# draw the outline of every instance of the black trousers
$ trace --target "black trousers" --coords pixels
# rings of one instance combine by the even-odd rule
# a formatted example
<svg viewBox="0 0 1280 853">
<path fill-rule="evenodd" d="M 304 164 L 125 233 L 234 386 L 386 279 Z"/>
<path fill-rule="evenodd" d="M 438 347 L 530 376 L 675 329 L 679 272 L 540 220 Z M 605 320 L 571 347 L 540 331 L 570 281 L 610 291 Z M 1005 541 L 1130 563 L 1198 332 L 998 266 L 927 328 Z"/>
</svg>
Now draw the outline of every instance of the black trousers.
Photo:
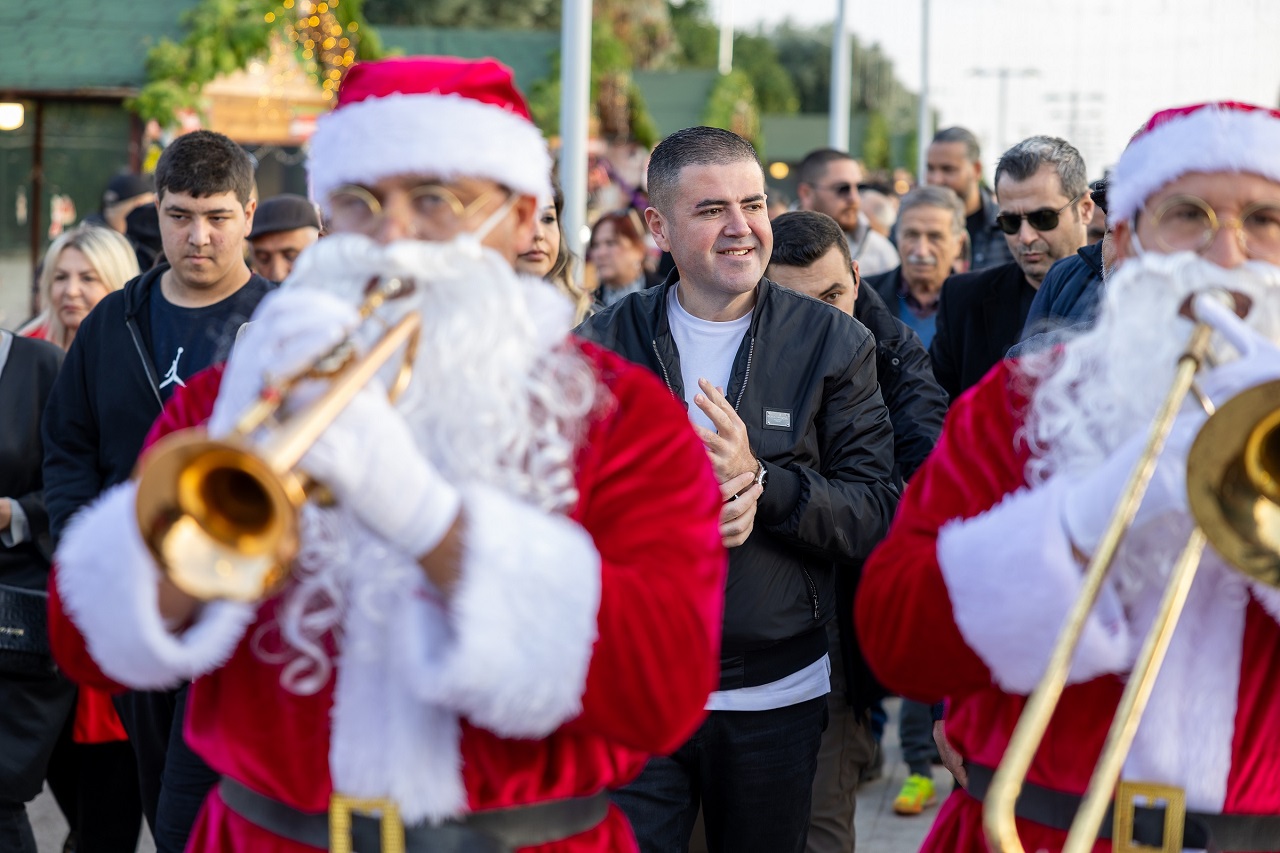
<svg viewBox="0 0 1280 853">
<path fill-rule="evenodd" d="M 76 853 L 117 853 L 136 850 L 142 817 L 136 764 L 130 742 L 124 741 L 86 744 L 73 742 L 74 720 L 69 718 L 48 765 L 47 782 L 76 839 Z"/>
<path fill-rule="evenodd" d="M 50 757 L 65 722 L 74 707 L 76 694 L 74 685 L 57 672 L 37 677 L 0 676 L 0 850 L 21 853 L 35 853 L 35 843 L 24 805 L 36 797 L 41 791 Z"/>
<path fill-rule="evenodd" d="M 138 777 L 143 811 L 156 843 L 157 853 L 182 853 L 204 800 L 219 778 L 186 744 L 182 733 L 188 684 L 174 691 L 148 692 L 129 692 L 115 697 L 115 705 L 131 741 L 138 767 Z"/>
</svg>

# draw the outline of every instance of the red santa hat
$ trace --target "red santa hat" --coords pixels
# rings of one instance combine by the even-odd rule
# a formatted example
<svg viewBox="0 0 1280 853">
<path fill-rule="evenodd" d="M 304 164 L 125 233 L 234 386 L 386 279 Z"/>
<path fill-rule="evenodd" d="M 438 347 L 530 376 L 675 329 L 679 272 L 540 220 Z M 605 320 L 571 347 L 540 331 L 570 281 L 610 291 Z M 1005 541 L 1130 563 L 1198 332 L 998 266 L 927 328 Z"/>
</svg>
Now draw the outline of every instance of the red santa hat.
<svg viewBox="0 0 1280 853">
<path fill-rule="evenodd" d="M 396 174 L 421 174 L 448 180 L 460 177 L 488 178 L 521 193 L 550 200 L 550 158 L 545 140 L 532 121 L 525 100 L 516 87 L 510 68 L 492 59 L 466 60 L 453 57 L 406 57 L 354 64 L 345 76 L 334 111 L 319 118 L 310 145 L 308 168 L 312 198 L 327 209 L 330 192 L 347 183 L 369 184 Z"/>
<path fill-rule="evenodd" d="M 1153 193 L 1181 175 L 1192 172 L 1249 172 L 1280 182 L 1280 111 L 1237 102 L 1215 102 L 1164 110 L 1157 113 L 1134 135 L 1113 171 L 1107 187 L 1108 219 L 1113 224 L 1131 219 Z"/>
</svg>

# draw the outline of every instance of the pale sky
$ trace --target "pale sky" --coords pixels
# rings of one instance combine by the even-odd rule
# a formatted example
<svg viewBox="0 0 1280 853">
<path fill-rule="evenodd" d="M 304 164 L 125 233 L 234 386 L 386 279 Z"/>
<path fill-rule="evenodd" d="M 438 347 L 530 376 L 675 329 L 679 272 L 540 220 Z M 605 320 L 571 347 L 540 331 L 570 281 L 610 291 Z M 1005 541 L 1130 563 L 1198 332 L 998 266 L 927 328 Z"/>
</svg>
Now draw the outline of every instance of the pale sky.
<svg viewBox="0 0 1280 853">
<path fill-rule="evenodd" d="M 989 170 L 1003 148 L 1036 132 L 1063 136 L 1082 150 L 1092 179 L 1115 161 L 1131 133 L 1159 108 L 1227 98 L 1277 107 L 1280 102 L 1280 0 L 930 0 L 930 97 L 943 125 L 966 125 L 978 135 Z M 846 0 L 851 28 L 863 43 L 880 43 L 906 85 L 915 91 L 920 83 L 921 0 Z M 737 30 L 791 19 L 797 23 L 818 24 L 834 20 L 838 0 L 712 0 L 713 10 L 731 2 Z M 1008 69 L 1004 135 L 1000 138 L 998 69 Z"/>
</svg>

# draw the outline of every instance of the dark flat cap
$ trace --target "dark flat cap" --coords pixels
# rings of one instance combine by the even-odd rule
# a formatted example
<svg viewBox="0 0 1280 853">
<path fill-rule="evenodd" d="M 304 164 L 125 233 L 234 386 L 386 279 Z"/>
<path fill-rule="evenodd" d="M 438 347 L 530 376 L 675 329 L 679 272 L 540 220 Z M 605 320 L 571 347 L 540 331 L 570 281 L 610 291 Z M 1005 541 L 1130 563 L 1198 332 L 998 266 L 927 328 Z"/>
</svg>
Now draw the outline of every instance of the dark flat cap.
<svg viewBox="0 0 1280 853">
<path fill-rule="evenodd" d="M 250 240 L 269 234 L 306 227 L 320 228 L 320 220 L 316 206 L 305 197 L 293 194 L 282 194 L 261 200 L 254 215 L 253 227 L 249 236 Z"/>
<path fill-rule="evenodd" d="M 127 173 L 115 175 L 109 182 L 103 194 L 102 204 L 104 208 L 122 201 L 153 192 L 154 188 L 152 176 Z"/>
</svg>

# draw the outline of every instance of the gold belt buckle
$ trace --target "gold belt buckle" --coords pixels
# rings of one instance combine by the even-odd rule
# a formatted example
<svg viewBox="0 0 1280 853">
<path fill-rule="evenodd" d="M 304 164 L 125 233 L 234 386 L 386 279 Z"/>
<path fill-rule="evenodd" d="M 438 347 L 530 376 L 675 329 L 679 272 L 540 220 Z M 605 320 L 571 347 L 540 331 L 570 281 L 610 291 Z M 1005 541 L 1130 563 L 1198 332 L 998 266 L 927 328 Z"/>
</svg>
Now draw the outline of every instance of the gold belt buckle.
<svg viewBox="0 0 1280 853">
<path fill-rule="evenodd" d="M 1185 792 L 1181 788 L 1154 783 L 1122 781 L 1117 785 L 1113 810 L 1113 830 L 1112 835 L 1113 853 L 1148 853 L 1153 850 L 1165 853 L 1179 853 L 1183 848 L 1183 836 L 1186 808 Z M 1153 807 L 1159 802 L 1165 802 L 1163 846 L 1155 847 L 1137 843 L 1133 840 L 1135 813 L 1139 798 L 1145 801 L 1142 805 Z"/>
<path fill-rule="evenodd" d="M 335 793 L 331 795 L 329 810 L 329 848 L 332 853 L 353 853 L 352 816 L 358 814 L 380 819 L 381 853 L 405 853 L 405 831 L 397 804 L 389 798 L 358 798 Z"/>
</svg>

